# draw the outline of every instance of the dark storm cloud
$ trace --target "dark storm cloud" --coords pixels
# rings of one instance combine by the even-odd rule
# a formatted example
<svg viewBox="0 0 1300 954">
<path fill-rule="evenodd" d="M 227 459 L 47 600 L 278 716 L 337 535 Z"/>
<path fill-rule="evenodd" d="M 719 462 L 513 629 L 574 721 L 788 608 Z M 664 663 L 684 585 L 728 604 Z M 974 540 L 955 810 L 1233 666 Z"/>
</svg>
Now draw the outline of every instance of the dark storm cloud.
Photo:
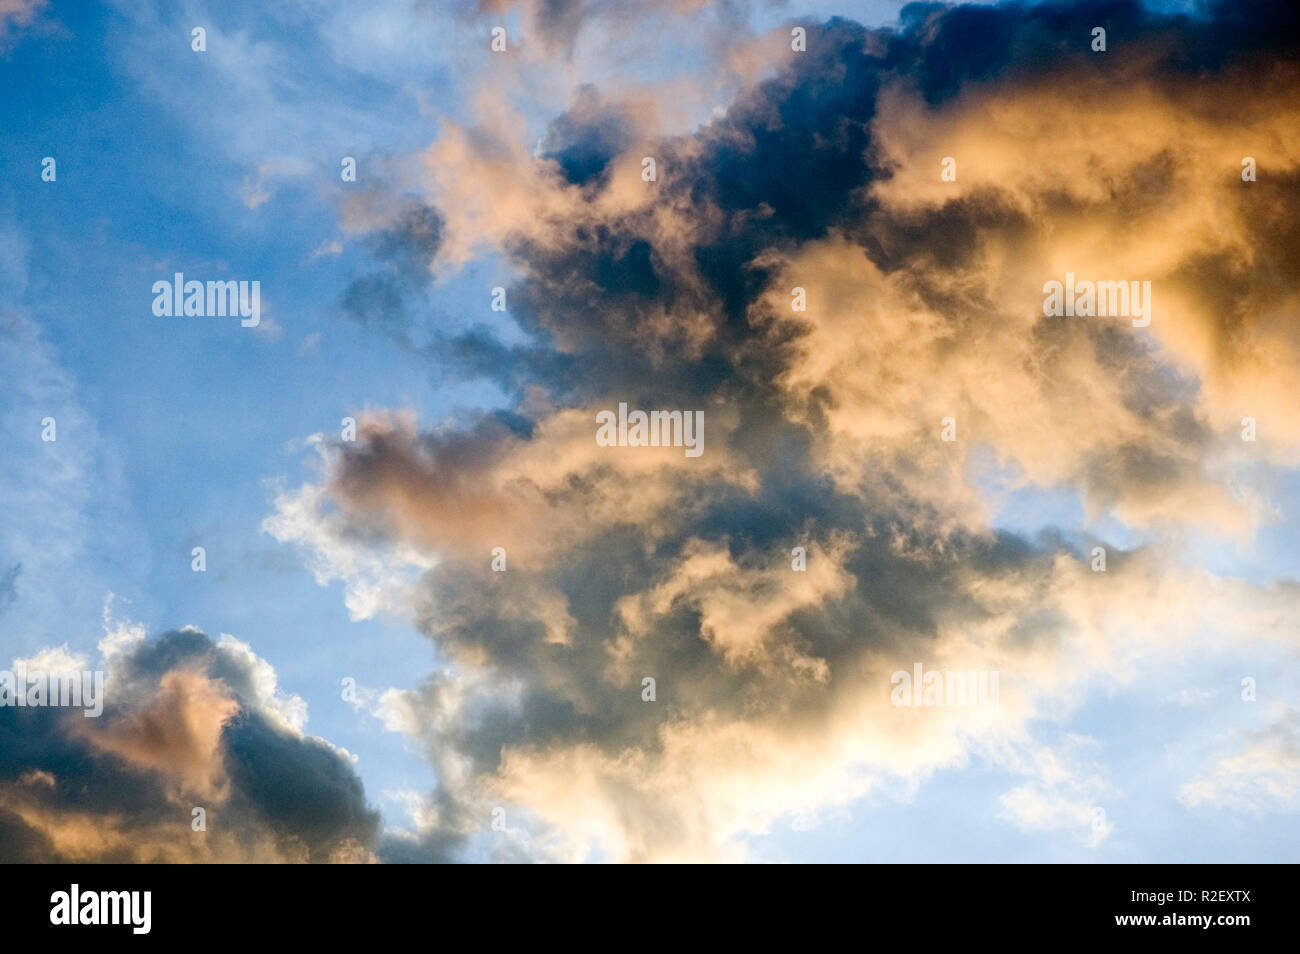
<svg viewBox="0 0 1300 954">
<path fill-rule="evenodd" d="M 78 709 L 2 707 L 0 713 L 0 856 L 5 861 L 145 861 L 326 860 L 363 858 L 378 837 L 378 815 L 366 803 L 360 780 L 341 753 L 284 725 L 269 709 L 248 655 L 217 644 L 196 630 L 166 632 L 111 661 L 103 716 L 87 720 Z M 173 762 L 207 758 L 220 782 L 208 791 L 195 791 L 195 773 L 173 773 Z M 191 830 L 191 807 L 207 809 L 207 832 Z M 204 736 L 210 732 L 216 744 L 212 752 L 204 751 Z M 186 691 L 168 696 L 169 691 L 183 684 Z"/>
<path fill-rule="evenodd" d="M 623 858 L 668 857 L 698 849 L 717 824 L 699 821 L 713 780 L 763 750 L 782 777 L 805 767 L 804 751 L 863 728 L 839 714 L 882 702 L 873 668 L 884 658 L 925 659 L 974 633 L 996 633 L 981 648 L 1008 661 L 1060 651 L 1068 626 L 1107 605 L 1081 560 L 1094 542 L 1048 531 L 1028 540 L 981 524 L 961 456 L 947 454 L 934 436 L 941 415 L 957 408 L 973 439 L 1102 503 L 1197 513 L 1209 497 L 1203 467 L 1218 438 L 1194 373 L 1173 368 L 1157 342 L 1116 323 L 1041 318 L 1034 273 L 1028 303 L 1004 300 L 1017 275 L 987 275 L 991 244 L 1013 263 L 1045 252 L 1044 224 L 1155 215 L 1187 190 L 1178 176 L 1190 158 L 1163 145 L 1087 191 L 1060 184 L 989 182 L 941 199 L 913 199 L 895 146 L 910 130 L 881 127 L 882 93 L 917 94 L 916 121 L 942 115 L 952 131 L 983 96 L 1014 103 L 1020 123 L 1069 106 L 1073 89 L 1085 87 L 1119 106 L 1129 90 L 1204 90 L 1224 116 L 1261 64 L 1294 61 L 1297 18 L 1282 5 L 1213 8 L 1202 18 L 1160 16 L 1123 1 L 1034 7 L 906 7 L 899 30 L 870 30 L 840 18 L 809 30 L 809 49 L 697 132 L 653 147 L 664 173 L 650 203 L 602 206 L 626 127 L 589 92 L 552 126 L 539 163 L 558 163 L 557 200 L 508 235 L 504 250 L 523 276 L 509 292 L 511 313 L 531 340 L 511 347 L 481 331 L 454 339 L 442 354 L 499 381 L 519 398 L 515 427 L 488 421 L 455 433 L 424 434 L 378 425 L 337 454 L 329 488 L 350 520 L 434 551 L 440 562 L 422 578 L 417 622 L 451 663 L 486 675 L 468 687 L 440 673 L 408 696 L 418 735 L 441 780 L 431 800 L 440 822 L 424 841 L 394 845 L 391 857 L 445 856 L 481 827 L 497 786 L 578 827 L 607 799 Z M 1286 173 L 1266 193 L 1283 210 L 1250 219 L 1267 291 L 1258 292 L 1233 256 L 1181 258 L 1190 288 L 1211 277 L 1229 329 L 1295 292 L 1295 200 Z M 638 467 L 629 455 L 591 456 L 590 410 L 621 401 L 640 407 L 705 409 L 714 470 Z M 806 316 L 790 314 L 787 287 L 820 280 L 828 287 Z M 995 158 L 1005 135 L 993 130 L 961 162 Z M 902 771 L 945 758 L 914 738 Z M 636 691 L 644 675 L 659 679 L 660 707 L 643 704 Z M 497 541 L 512 554 L 508 573 L 491 571 L 487 551 Z M 792 546 L 810 548 L 809 576 L 789 572 Z M 1117 566 L 1147 573 L 1145 559 L 1110 546 Z M 1105 59 L 1088 49 L 1093 26 L 1109 31 Z M 836 299 L 858 277 L 866 290 L 855 307 Z M 732 751 L 725 729 L 755 732 Z M 698 742 L 705 768 L 682 763 Z M 1283 70 L 1269 97 L 1295 86 Z"/>
<path fill-rule="evenodd" d="M 870 129 L 882 83 L 914 83 L 931 105 L 953 99 L 973 84 L 1028 88 L 1051 77 L 1115 73 L 1176 86 L 1194 71 L 1244 69 L 1258 58 L 1300 48 L 1296 16 L 1286 4 L 1260 3 L 1247 18 L 1231 5 L 1216 5 L 1202 18 L 1162 16 L 1122 2 L 961 7 L 914 3 L 903 10 L 900 30 L 871 30 L 840 18 L 816 28 L 807 55 L 792 57 L 790 70 L 741 95 L 724 116 L 704 129 L 690 150 L 663 142 L 664 165 L 686 169 L 660 186 L 663 202 L 717 208 L 722 214 L 715 228 L 705 228 L 689 262 L 668 259 L 657 245 L 651 215 L 631 215 L 617 222 L 576 223 L 538 240 L 520 237 L 509 250 L 528 276 L 510 291 L 511 313 L 534 342 L 508 347 L 481 331 L 449 340 L 440 356 L 459 361 L 468 374 L 489 376 L 517 395 L 532 382 L 568 405 L 618 392 L 643 403 L 705 400 L 711 395 L 754 400 L 783 368 L 794 326 L 785 326 L 785 342 L 751 322 L 753 305 L 773 276 L 764 252 L 791 249 L 838 229 L 857 241 L 882 272 L 903 274 L 926 304 L 947 315 L 991 305 L 967 300 L 930 278 L 971 264 L 989 234 L 1026 237 L 1035 225 L 1009 196 L 990 190 L 905 216 L 882 213 L 862 187 L 895 174 L 873 147 Z M 1189 283 L 1221 297 L 1225 316 L 1258 310 L 1263 296 L 1254 283 L 1283 292 L 1300 257 L 1292 213 L 1254 219 L 1266 268 L 1231 272 L 1212 261 L 1188 261 Z M 553 145 L 571 181 L 587 181 L 608 163 L 619 128 L 610 107 L 599 113 L 596 93 L 585 88 L 576 107 L 552 124 Z M 1171 188 L 1169 156 L 1163 164 L 1144 163 L 1117 185 L 1111 203 L 1136 216 Z M 707 342 L 701 350 L 691 347 L 699 328 L 656 324 L 655 315 L 689 312 L 707 316 Z M 1261 207 L 1295 210 L 1286 175 L 1261 187 L 1278 199 Z M 1089 50 L 1091 29 L 1098 24 L 1109 30 L 1109 51 L 1103 58 Z M 1112 330 L 1099 326 L 1081 330 L 1104 349 Z"/>
</svg>

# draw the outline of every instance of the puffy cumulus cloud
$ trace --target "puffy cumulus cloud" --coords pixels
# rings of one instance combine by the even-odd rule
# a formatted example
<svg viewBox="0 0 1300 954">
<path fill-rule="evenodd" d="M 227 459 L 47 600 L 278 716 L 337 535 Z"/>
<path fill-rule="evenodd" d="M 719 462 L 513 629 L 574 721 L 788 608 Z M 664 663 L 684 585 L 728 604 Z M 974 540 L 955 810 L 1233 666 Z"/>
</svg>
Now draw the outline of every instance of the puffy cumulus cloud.
<svg viewBox="0 0 1300 954">
<path fill-rule="evenodd" d="M 478 95 L 473 126 L 447 121 L 439 138 L 425 153 L 427 189 L 446 222 L 440 261 L 459 266 L 485 247 L 501 247 L 510 239 L 536 235 L 540 240 L 567 222 L 571 229 L 584 219 L 596 223 L 626 215 L 662 220 L 667 213 L 657 205 L 655 192 L 644 187 L 640 177 L 642 151 L 626 148 L 614 153 L 614 145 L 650 145 L 645 116 L 627 118 L 640 103 L 603 104 L 594 88 L 584 87 L 570 109 L 555 120 L 536 146 L 520 140 L 518 132 L 524 121 L 514 106 L 493 86 Z"/>
<path fill-rule="evenodd" d="M 200 799 L 225 801 L 227 795 L 224 768 L 218 759 L 222 729 L 238 709 L 238 704 L 224 694 L 219 686 L 199 675 L 185 672 L 167 672 L 160 678 L 158 691 L 142 706 L 103 729 L 84 733 L 84 737 L 95 749 L 120 756 L 133 766 L 165 774 L 174 781 L 177 793 L 190 792 Z"/>
<path fill-rule="evenodd" d="M 935 109 L 923 108 L 921 91 L 901 86 L 882 94 L 875 149 L 886 174 L 868 190 L 881 210 L 866 227 L 889 253 L 886 278 L 866 268 L 855 283 L 859 298 L 912 315 L 908 336 L 917 380 L 933 373 L 942 384 L 927 409 L 932 415 L 947 407 L 968 425 L 968 435 L 1020 464 L 1035 482 L 1077 482 L 1101 506 L 1115 505 L 1129 521 L 1181 520 L 1191 512 L 1220 527 L 1250 526 L 1260 507 L 1233 494 L 1221 471 L 1240 457 L 1242 419 L 1251 416 L 1270 436 L 1255 458 L 1293 464 L 1300 439 L 1293 394 L 1300 347 L 1294 267 L 1300 252 L 1292 217 L 1300 151 L 1293 142 L 1300 71 L 1285 61 L 1255 73 L 1244 66 L 1192 83 L 1172 68 L 1160 69 L 1174 35 L 1154 28 L 1115 46 L 1105 63 L 1072 63 L 1010 89 L 988 82 Z M 1149 338 L 1128 333 L 1129 319 L 1043 319 L 1043 282 L 1071 273 L 1086 279 L 1151 281 Z M 805 345 L 825 367 L 827 349 L 852 362 L 856 349 L 819 322 Z M 943 221 L 957 239 L 946 254 L 916 242 Z M 1244 155 L 1270 171 L 1251 184 L 1239 178 Z M 957 183 L 941 182 L 937 172 L 943 155 L 957 159 Z M 1032 421 L 999 409 L 1034 407 Z M 796 258 L 786 268 L 797 273 L 807 262 Z M 942 320 L 961 309 L 962 325 Z M 953 347 L 973 339 L 979 348 Z"/>
<path fill-rule="evenodd" d="M 823 659 L 810 657 L 780 639 L 778 628 L 797 611 L 845 594 L 852 580 L 836 563 L 848 546 L 827 555 L 814 548 L 812 570 L 805 570 L 792 586 L 786 578 L 788 570 L 783 561 L 775 567 L 745 570 L 734 561 L 724 541 L 709 543 L 693 540 L 686 545 L 670 576 L 651 590 L 621 599 L 615 608 L 626 634 L 615 647 L 615 657 L 623 660 L 635 657 L 635 640 L 650 638 L 667 615 L 686 607 L 699 616 L 699 632 L 724 659 L 733 666 L 754 665 L 771 671 L 781 669 L 823 682 L 829 678 L 829 669 Z"/>
<path fill-rule="evenodd" d="M 790 304 L 789 288 L 802 282 L 816 314 L 800 322 L 803 332 L 792 346 L 793 356 L 779 377 L 794 416 L 824 424 L 814 449 L 843 486 L 877 482 L 882 474 L 911 473 L 916 484 L 926 483 L 920 473 L 944 475 L 924 491 L 942 512 L 981 523 L 980 505 L 963 477 L 975 461 L 972 453 L 992 451 L 1001 466 L 1015 465 L 1024 480 L 1046 486 L 1065 483 L 1079 488 L 1094 511 L 1112 510 L 1132 525 L 1182 519 L 1191 511 L 1211 526 L 1234 529 L 1251 523 L 1264 506 L 1218 480 L 1214 444 L 1241 443 L 1236 427 L 1216 439 L 1184 382 L 1142 341 L 1102 323 L 1063 318 L 1059 328 L 1046 328 L 1037 299 L 1018 312 L 998 302 L 999 275 L 961 275 L 952 270 L 928 272 L 901 271 L 885 274 L 857 245 L 837 236 L 808 244 L 778 266 L 778 286 L 762 299 L 772 315 Z M 957 437 L 956 447 L 935 441 L 948 418 Z"/>
<path fill-rule="evenodd" d="M 489 101 L 477 127 L 447 123 L 424 156 L 441 227 L 431 266 L 454 268 L 485 246 L 503 252 L 520 275 L 508 297 L 524 343 L 477 332 L 446 339 L 441 355 L 505 386 L 516 406 L 454 428 L 422 429 L 413 416 L 370 414 L 355 442 L 327 448 L 323 477 L 280 503 L 309 496 L 332 544 L 385 545 L 421 573 L 408 605 L 446 664 L 416 689 L 380 694 L 374 712 L 421 743 L 439 777 L 417 831 L 384 847 L 389 858 L 465 857 L 499 805 L 517 814 L 510 856 L 652 860 L 744 857 L 747 836 L 981 759 L 1021 780 L 1001 800 L 1002 817 L 1028 831 L 1056 831 L 1099 845 L 1111 829 L 1094 804 L 1117 787 L 1081 741 L 1046 746 L 1033 731 L 1044 719 L 1065 720 L 1096 686 L 1134 684 L 1173 659 L 1234 646 L 1297 643 L 1295 582 L 1253 585 L 1189 566 L 1179 535 L 1189 525 L 1248 535 L 1270 509 L 1265 488 L 1249 483 L 1238 419 L 1253 415 L 1264 429 L 1256 462 L 1294 464 L 1295 424 L 1281 413 L 1296 385 L 1294 193 L 1297 22 L 1280 6 L 1171 19 L 1110 2 L 1069 7 L 907 8 L 899 30 L 869 30 L 840 19 L 810 29 L 808 49 L 691 135 L 650 138 L 615 90 L 581 90 L 535 150 L 521 139 L 502 100 Z M 1107 573 L 1093 572 L 1077 527 L 1026 538 L 992 528 L 977 479 L 982 454 L 1038 483 L 1077 491 L 1092 511 L 1148 530 L 1154 543 L 1128 551 L 1110 542 Z M 1044 316 L 1043 283 L 1069 271 L 1081 278 L 1152 281 L 1153 322 Z M 618 406 L 704 411 L 706 452 L 597 445 L 595 413 Z M 1000 672 L 996 708 L 915 708 L 890 704 L 891 673 L 920 662 L 928 669 Z M 1087 48 L 1100 17 L 1111 33 L 1105 58 Z M 1240 181 L 1241 155 L 1260 160 L 1260 181 Z M 957 182 L 940 180 L 942 157 L 957 158 Z M 657 157 L 657 181 L 641 179 L 641 156 Z M 955 418 L 957 441 L 940 441 L 942 418 Z M 495 546 L 508 552 L 506 572 L 490 567 Z"/>
<path fill-rule="evenodd" d="M 196 862 L 361 861 L 372 859 L 379 826 L 346 753 L 300 731 L 305 714 L 302 701 L 277 689 L 274 671 L 245 644 L 226 635 L 215 641 L 194 628 L 171 631 L 149 641 L 138 627 L 116 626 L 99 645 L 106 671 L 103 715 L 87 719 L 79 709 L 0 707 L 0 853 L 7 862 Z M 53 649 L 25 661 L 30 670 L 63 671 L 88 669 L 88 660 Z M 191 829 L 193 808 L 206 810 L 206 832 Z"/>
<path fill-rule="evenodd" d="M 331 498 L 323 487 L 309 484 L 292 491 L 281 488 L 277 493 L 274 513 L 263 521 L 262 529 L 280 541 L 296 544 L 306 556 L 317 583 L 323 586 L 341 580 L 345 588 L 345 604 L 353 620 L 405 614 L 410 606 L 412 578 L 420 569 L 434 565 L 436 560 L 409 546 L 392 546 L 378 534 L 361 532 L 333 507 Z M 331 459 L 331 452 L 322 435 L 315 435 L 312 442 L 327 465 Z"/>
<path fill-rule="evenodd" d="M 456 105 L 438 116 L 439 141 L 419 157 L 393 156 L 389 147 L 365 156 L 366 175 L 343 203 L 343 228 L 349 232 L 375 232 L 382 240 L 404 232 L 411 193 L 423 192 L 446 222 L 436 250 L 409 242 L 407 252 L 425 256 L 426 265 L 458 266 L 538 217 L 554 223 L 581 212 L 584 199 L 599 198 L 604 206 L 642 206 L 647 194 L 614 168 L 632 170 L 661 134 L 692 128 L 717 113 L 739 89 L 793 57 L 788 29 L 763 32 L 752 22 L 765 18 L 743 4 L 691 0 L 654 4 L 517 0 L 486 0 L 438 9 L 398 1 L 379 5 L 360 23 L 344 5 L 329 10 L 331 25 L 323 31 L 339 62 L 387 75 L 409 56 L 408 72 L 428 69 L 430 47 L 437 49 L 445 72 L 437 85 L 454 90 Z M 393 243 L 375 250 L 380 268 L 350 287 L 343 306 L 352 315 L 390 326 L 405 321 L 393 292 Z M 506 52 L 488 52 L 492 29 L 508 28 Z M 541 129 L 537 120 L 566 106 L 562 114 Z M 402 94 L 409 91 L 410 78 L 402 75 Z"/>
<path fill-rule="evenodd" d="M 611 525 L 642 525 L 669 506 L 688 512 L 696 505 L 692 498 L 700 475 L 743 489 L 753 487 L 753 473 L 720 447 L 700 459 L 688 459 L 679 447 L 647 448 L 643 455 L 611 456 L 593 441 L 594 411 L 568 409 L 531 421 L 505 415 L 485 416 L 469 429 L 417 434 L 412 417 L 368 415 L 359 422 L 357 448 L 333 455 L 330 478 L 339 512 L 355 526 L 366 523 L 383 533 L 438 553 L 453 553 L 468 562 L 501 544 L 526 565 L 541 565 Z"/>
</svg>

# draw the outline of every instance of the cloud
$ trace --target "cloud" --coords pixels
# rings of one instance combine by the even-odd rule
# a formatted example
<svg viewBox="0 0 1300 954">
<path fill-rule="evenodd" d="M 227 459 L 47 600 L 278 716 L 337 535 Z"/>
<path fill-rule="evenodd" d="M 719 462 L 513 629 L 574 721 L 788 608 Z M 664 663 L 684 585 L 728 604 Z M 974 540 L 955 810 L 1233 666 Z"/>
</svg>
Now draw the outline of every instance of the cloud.
<svg viewBox="0 0 1300 954">
<path fill-rule="evenodd" d="M 238 704 L 223 692 L 221 686 L 194 673 L 169 672 L 160 677 L 158 691 L 146 703 L 129 715 L 120 718 L 106 729 L 86 732 L 85 738 L 97 750 L 120 756 L 137 768 L 162 772 L 174 778 L 180 791 L 190 793 L 202 801 L 227 799 L 225 772 L 219 758 L 221 734 L 225 724 L 238 710 Z"/>
<path fill-rule="evenodd" d="M 519 396 L 508 411 L 433 430 L 408 415 L 368 414 L 355 442 L 328 446 L 321 479 L 282 499 L 275 520 L 289 521 L 296 500 L 313 499 L 289 535 L 330 566 L 335 540 L 362 540 L 422 575 L 402 597 L 444 664 L 416 689 L 384 694 L 376 712 L 419 743 L 439 776 L 418 833 L 384 848 L 395 858 L 463 856 L 475 850 L 494 807 L 507 806 L 527 836 L 497 844 L 539 859 L 731 860 L 782 818 L 839 807 L 885 786 L 904 787 L 978 759 L 1018 779 L 1000 802 L 1004 818 L 1028 831 L 1065 831 L 1096 847 L 1111 829 L 1093 811 L 1112 780 L 1034 737 L 1040 720 L 1065 720 L 1097 686 L 1129 685 L 1173 657 L 1257 641 L 1294 646 L 1295 582 L 1256 586 L 1183 564 L 1182 536 L 1193 529 L 1250 538 L 1275 509 L 1249 469 L 1290 464 L 1300 435 L 1285 402 L 1296 390 L 1294 194 L 1297 24 L 1281 7 L 1258 6 L 1247 21 L 1217 7 L 1207 19 L 1172 18 L 1115 4 L 985 8 L 907 7 L 899 30 L 870 30 L 840 19 L 809 29 L 809 52 L 740 94 L 725 113 L 687 135 L 660 137 L 609 89 L 583 89 L 534 150 L 518 136 L 509 105 L 488 95 L 478 124 L 446 122 L 427 151 L 428 201 L 441 218 L 433 270 L 456 268 L 486 248 L 505 255 L 520 277 L 507 296 L 526 343 L 509 345 L 483 331 L 451 338 L 438 353 Z M 1028 539 L 994 528 L 976 476 L 989 458 L 1037 486 L 1069 488 L 1093 513 L 1151 533 L 1151 544 L 1128 550 L 1109 540 L 1107 573 L 1093 572 L 1071 527 Z M 596 412 L 617 406 L 702 409 L 709 441 L 698 461 L 663 448 L 603 447 L 594 442 Z M 1043 282 L 1065 274 L 1153 281 L 1156 312 L 1145 330 L 1125 318 L 1050 318 L 1042 312 Z M 1001 672 L 999 705 L 988 709 L 893 707 L 889 675 L 920 661 L 928 668 Z M 1104 61 L 1088 50 L 1089 31 L 1104 11 L 1113 41 Z M 1268 423 L 1257 455 L 1237 434 L 1244 415 Z M 1242 183 L 1240 157 L 1257 154 L 1270 176 Z M 957 157 L 957 182 L 940 179 L 940 159 Z M 642 156 L 657 158 L 656 181 L 641 178 Z M 495 546 L 509 555 L 505 573 L 490 568 Z M 958 440 L 940 440 L 943 418 L 954 419 Z M 806 548 L 807 570 L 791 566 L 793 547 Z M 643 678 L 655 679 L 656 700 L 642 699 Z"/>
<path fill-rule="evenodd" d="M 378 816 L 368 805 L 347 754 L 302 732 L 303 703 L 278 691 L 273 670 L 244 644 L 227 636 L 215 641 L 191 627 L 148 639 L 129 626 L 111 631 L 100 645 L 107 671 L 104 715 L 88 720 L 77 709 L 0 707 L 0 851 L 5 861 L 78 862 L 239 862 L 368 860 L 378 839 Z M 88 662 L 57 649 L 28 662 L 54 668 L 85 668 Z M 205 809 L 206 831 L 191 828 L 194 807 Z"/>
<path fill-rule="evenodd" d="M 550 124 L 545 135 L 538 144 L 538 154 L 557 162 L 569 183 L 584 186 L 603 173 L 612 159 L 618 156 L 628 145 L 635 122 L 620 104 L 610 105 L 602 102 L 598 90 L 593 85 L 585 85 L 577 91 L 573 105 Z"/>
<path fill-rule="evenodd" d="M 148 564 L 138 556 L 144 549 L 125 484 L 122 458 L 80 396 L 79 381 L 41 325 L 32 316 L 28 242 L 18 233 L 0 230 L 0 280 L 11 292 L 0 308 L 0 439 L 15 449 L 0 466 L 0 609 L 6 635 L 14 651 L 29 652 L 66 631 L 70 616 L 91 628 L 97 622 L 108 583 L 129 589 Z M 80 581 L 74 593 L 62 584 L 71 571 Z M 116 541 L 109 553 L 101 544 L 105 537 Z"/>
<path fill-rule="evenodd" d="M 323 586 L 337 580 L 344 582 L 346 606 L 353 620 L 405 613 L 410 604 L 409 588 L 414 581 L 411 570 L 431 567 L 436 561 L 408 547 L 390 548 L 373 533 L 360 532 L 337 513 L 324 489 L 311 485 L 305 485 L 294 491 L 282 491 L 275 496 L 275 513 L 264 520 L 262 529 L 280 541 L 297 545 L 304 552 L 317 583 Z M 324 437 L 318 437 L 315 444 L 324 451 Z"/>
<path fill-rule="evenodd" d="M 1178 791 L 1178 800 L 1189 807 L 1214 806 L 1237 812 L 1292 812 L 1300 801 L 1300 710 L 1287 706 L 1275 723 L 1265 728 L 1240 733 L 1240 750 L 1223 756 L 1187 781 Z"/>
<path fill-rule="evenodd" d="M 411 204 L 399 211 L 394 222 L 374 235 L 369 243 L 378 269 L 354 280 L 344 292 L 341 306 L 348 315 L 363 324 L 375 325 L 400 340 L 404 340 L 411 320 L 407 310 L 410 301 L 428 288 L 432 281 L 431 268 L 441 243 L 442 219 L 437 211 L 425 205 Z"/>
<path fill-rule="evenodd" d="M 1096 847 L 1110 836 L 1114 829 L 1103 805 L 1111 790 L 1102 775 L 1080 758 L 1080 750 L 1089 747 L 1090 739 L 1070 738 L 1060 751 L 1044 748 L 1026 754 L 1033 780 L 1004 793 L 999 799 L 1003 814 L 1022 830 L 1040 832 L 1066 831 L 1090 847 Z"/>
<path fill-rule="evenodd" d="M 46 0 L 0 0 L 0 52 L 4 49 L 13 33 L 32 24 L 46 6 Z"/>
</svg>

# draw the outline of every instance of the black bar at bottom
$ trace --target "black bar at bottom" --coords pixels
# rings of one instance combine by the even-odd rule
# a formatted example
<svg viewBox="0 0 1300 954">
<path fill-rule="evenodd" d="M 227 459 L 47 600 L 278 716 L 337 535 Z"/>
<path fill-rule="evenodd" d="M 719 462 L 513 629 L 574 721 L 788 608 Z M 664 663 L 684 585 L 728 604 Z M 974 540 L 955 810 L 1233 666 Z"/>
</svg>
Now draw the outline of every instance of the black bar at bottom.
<svg viewBox="0 0 1300 954">
<path fill-rule="evenodd" d="M 1122 937 L 1182 945 L 1294 937 L 1294 869 L 1289 866 L 1197 865 L 1067 866 L 827 866 L 794 872 L 791 866 L 666 867 L 601 871 L 596 879 L 579 866 L 542 873 L 530 868 L 378 866 L 9 866 L 0 905 L 6 940 L 35 934 L 86 941 L 96 936 L 128 944 L 162 940 L 247 941 L 255 938 L 367 943 L 406 932 L 432 932 L 426 943 L 464 945 L 445 933 L 454 927 L 497 945 L 512 935 L 524 943 L 544 943 L 547 935 L 635 946 L 696 942 L 713 936 L 733 944 L 748 936 L 772 944 L 775 930 L 821 944 L 843 930 L 868 946 L 886 940 L 924 949 L 934 943 Z M 71 924 L 75 890 L 77 921 L 115 921 L 119 923 Z"/>
</svg>

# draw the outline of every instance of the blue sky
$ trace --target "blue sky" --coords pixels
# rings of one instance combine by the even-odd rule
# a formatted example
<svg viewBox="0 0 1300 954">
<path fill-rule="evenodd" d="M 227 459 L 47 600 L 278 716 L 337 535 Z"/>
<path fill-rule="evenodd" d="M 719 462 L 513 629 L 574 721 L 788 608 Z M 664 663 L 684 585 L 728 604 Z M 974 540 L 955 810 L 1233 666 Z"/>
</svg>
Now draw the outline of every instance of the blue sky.
<svg viewBox="0 0 1300 954">
<path fill-rule="evenodd" d="M 109 590 L 118 598 L 112 609 L 155 630 L 189 624 L 239 635 L 275 666 L 285 687 L 309 701 L 313 730 L 366 757 L 366 772 L 380 788 L 427 785 L 428 773 L 404 755 L 401 741 L 340 702 L 338 681 L 347 674 L 367 684 L 408 686 L 432 660 L 429 645 L 408 627 L 350 620 L 341 601 L 324 596 L 300 561 L 259 529 L 272 500 L 269 481 L 299 472 L 307 434 L 336 429 L 342 416 L 368 406 L 414 405 L 444 416 L 465 402 L 492 398 L 480 388 L 436 388 L 424 362 L 338 313 L 352 255 L 312 261 L 312 252 L 338 235 L 333 197 L 296 184 L 253 210 L 239 197 L 251 156 L 221 132 L 258 119 L 263 102 L 231 103 L 222 93 L 225 77 L 180 41 L 189 102 L 169 101 L 143 72 L 161 35 L 117 12 L 88 4 L 54 10 L 56 24 L 22 40 L 0 63 L 12 95 L 3 104 L 6 137 L 0 160 L 15 187 L 4 195 L 9 270 L 25 287 L 12 303 L 36 329 L 29 353 L 14 356 L 33 378 L 23 410 L 57 417 L 61 458 L 79 473 L 80 512 L 68 515 L 76 563 L 49 566 L 43 579 L 26 562 L 19 586 L 20 601 L 5 621 L 15 655 L 62 642 L 88 651 L 102 635 L 101 613 Z M 393 88 L 335 68 L 318 76 L 347 87 L 356 101 L 333 117 L 318 116 L 319 97 L 335 108 L 324 87 L 288 107 L 300 127 L 267 147 L 272 152 L 328 169 L 376 134 L 338 128 L 381 106 L 387 130 L 410 129 L 391 143 L 393 151 L 416 148 L 428 133 L 413 98 L 393 99 Z M 152 280 L 176 270 L 203 275 L 256 275 L 268 291 L 262 305 L 277 333 L 251 334 L 236 323 L 189 324 L 146 321 Z M 294 32 L 282 26 L 263 41 L 308 64 L 311 52 L 294 46 Z M 34 155 L 56 157 L 58 178 L 52 188 L 27 173 Z M 437 304 L 453 319 L 468 306 L 465 290 L 449 286 Z M 30 511 L 12 515 L 40 545 L 46 523 Z M 207 548 L 208 572 L 191 572 L 191 548 Z M 334 143 L 314 138 L 320 126 L 333 124 Z M 441 72 L 433 67 L 422 80 L 435 89 Z M 11 436 L 30 428 L 11 414 Z"/>
</svg>

